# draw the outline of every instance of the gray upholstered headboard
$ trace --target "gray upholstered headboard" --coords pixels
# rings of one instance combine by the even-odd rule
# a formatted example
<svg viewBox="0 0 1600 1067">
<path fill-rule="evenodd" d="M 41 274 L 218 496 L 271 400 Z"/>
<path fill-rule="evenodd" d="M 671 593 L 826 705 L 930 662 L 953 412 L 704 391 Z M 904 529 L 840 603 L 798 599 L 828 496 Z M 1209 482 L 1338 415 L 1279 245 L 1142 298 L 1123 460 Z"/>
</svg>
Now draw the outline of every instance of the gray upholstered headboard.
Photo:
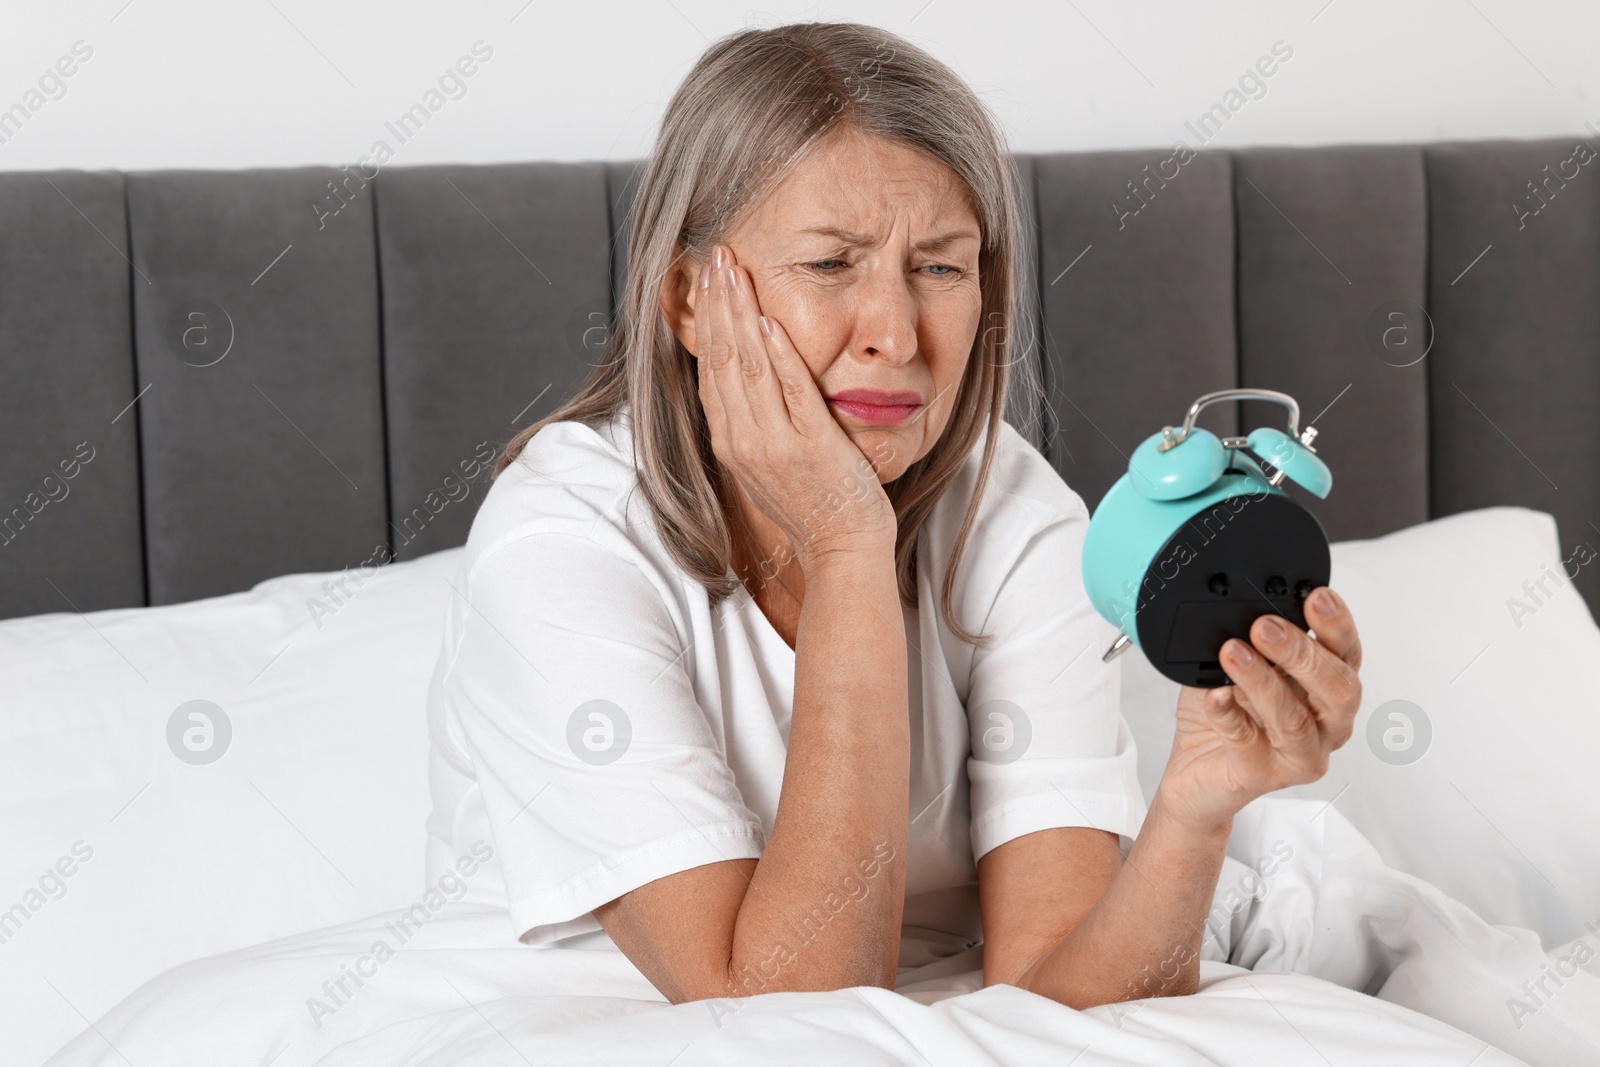
<svg viewBox="0 0 1600 1067">
<path fill-rule="evenodd" d="M 168 603 L 238 590 L 273 575 L 415 556 L 462 543 L 489 480 L 481 471 L 464 497 L 459 480 L 519 427 L 551 410 L 595 361 L 622 261 L 631 163 L 389 168 L 372 180 L 323 168 L 222 172 L 0 174 L 0 616 Z M 1565 553 L 1600 536 L 1600 162 L 1575 140 L 1185 152 L 1154 150 L 1019 157 L 1035 194 L 1043 367 L 1052 413 L 1043 447 L 1064 478 L 1093 505 L 1125 466 L 1125 453 L 1204 392 L 1243 384 L 1290 391 L 1323 431 L 1317 445 L 1335 472 L 1335 492 L 1317 511 L 1333 539 L 1370 536 L 1462 509 L 1509 502 L 1555 513 Z M 1590 566 L 1576 578 L 1593 611 L 1600 600 L 1600 578 Z M 1237 410 L 1206 415 L 1212 428 L 1233 431 Z M 1281 409 L 1262 408 L 1250 420 L 1281 421 Z"/>
</svg>

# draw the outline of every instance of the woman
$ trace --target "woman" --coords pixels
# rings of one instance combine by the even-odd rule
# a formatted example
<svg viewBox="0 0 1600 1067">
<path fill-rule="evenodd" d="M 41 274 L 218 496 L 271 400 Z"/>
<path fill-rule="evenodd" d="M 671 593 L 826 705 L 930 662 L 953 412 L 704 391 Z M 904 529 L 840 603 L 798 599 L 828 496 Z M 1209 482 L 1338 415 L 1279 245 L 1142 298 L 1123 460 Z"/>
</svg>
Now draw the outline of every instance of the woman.
<svg viewBox="0 0 1600 1067">
<path fill-rule="evenodd" d="M 1012 983 L 1074 1007 L 1195 991 L 1203 932 L 1234 814 L 1257 795 L 1319 778 L 1350 733 L 1361 695 L 1357 628 L 1338 596 L 1322 587 L 1306 600 L 1316 637 L 1269 615 L 1222 651 L 1229 687 L 1182 690 L 1169 764 L 1147 812 L 1137 784 L 1131 738 L 1119 715 L 1117 673 L 1095 656 L 1112 634 L 1086 601 L 1078 574 L 1087 508 L 1003 415 L 1035 400 L 1017 336 L 1021 216 L 1006 144 L 981 103 L 953 72 L 899 37 L 857 24 L 810 24 L 741 33 L 712 45 L 672 98 L 635 208 L 626 296 L 604 360 L 575 399 L 510 442 L 467 544 L 429 710 L 435 743 L 430 867 L 441 871 L 479 839 L 496 844 L 473 895 L 509 906 L 518 936 L 534 945 L 602 930 L 669 1001 L 894 983 L 897 971 L 983 943 L 984 984 Z"/>
</svg>

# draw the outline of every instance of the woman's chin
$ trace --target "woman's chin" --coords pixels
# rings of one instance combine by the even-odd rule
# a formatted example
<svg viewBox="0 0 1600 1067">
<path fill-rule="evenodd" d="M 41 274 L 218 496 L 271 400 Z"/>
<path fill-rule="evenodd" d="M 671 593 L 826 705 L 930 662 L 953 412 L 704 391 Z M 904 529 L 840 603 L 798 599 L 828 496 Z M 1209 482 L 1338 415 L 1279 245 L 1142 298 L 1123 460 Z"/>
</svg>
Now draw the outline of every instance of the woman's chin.
<svg viewBox="0 0 1600 1067">
<path fill-rule="evenodd" d="M 866 460 L 871 463 L 881 484 L 886 484 L 900 477 L 918 457 L 906 444 L 902 433 L 896 432 L 897 428 L 890 426 L 878 427 L 844 426 L 841 420 L 841 426 Z"/>
</svg>

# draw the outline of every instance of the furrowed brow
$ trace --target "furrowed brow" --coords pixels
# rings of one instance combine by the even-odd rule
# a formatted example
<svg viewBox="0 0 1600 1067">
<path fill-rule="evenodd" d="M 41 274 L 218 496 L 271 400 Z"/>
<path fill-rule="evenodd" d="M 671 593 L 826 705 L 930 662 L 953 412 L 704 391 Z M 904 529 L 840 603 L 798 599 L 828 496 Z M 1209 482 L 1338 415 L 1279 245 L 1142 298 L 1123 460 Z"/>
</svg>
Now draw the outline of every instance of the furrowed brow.
<svg viewBox="0 0 1600 1067">
<path fill-rule="evenodd" d="M 834 238 L 844 244 L 855 247 L 862 247 L 872 243 L 871 235 L 850 231 L 839 227 L 827 226 L 805 228 L 799 232 L 803 234 L 809 234 Z"/>
<path fill-rule="evenodd" d="M 860 233 L 833 226 L 821 226 L 802 229 L 801 233 L 834 238 L 843 244 L 854 247 L 868 246 L 874 243 L 872 235 Z M 945 233 L 917 243 L 915 247 L 921 251 L 939 251 L 960 240 L 981 241 L 981 237 L 969 228 Z"/>
<path fill-rule="evenodd" d="M 960 240 L 981 241 L 980 235 L 964 228 L 963 230 L 953 231 L 917 243 L 917 249 L 923 251 L 939 251 Z"/>
</svg>

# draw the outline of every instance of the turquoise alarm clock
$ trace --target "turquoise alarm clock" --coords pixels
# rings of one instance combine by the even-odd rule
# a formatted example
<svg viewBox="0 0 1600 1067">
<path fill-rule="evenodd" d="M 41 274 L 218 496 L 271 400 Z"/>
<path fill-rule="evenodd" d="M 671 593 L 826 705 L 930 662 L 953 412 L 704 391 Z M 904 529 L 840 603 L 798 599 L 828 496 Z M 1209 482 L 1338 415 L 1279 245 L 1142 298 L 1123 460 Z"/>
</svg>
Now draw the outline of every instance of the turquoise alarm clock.
<svg viewBox="0 0 1600 1067">
<path fill-rule="evenodd" d="M 1204 394 L 1191 405 L 1180 429 L 1168 425 L 1142 442 L 1131 455 L 1128 471 L 1110 488 L 1093 513 L 1082 551 L 1083 580 L 1090 602 L 1121 634 L 1102 658 L 1107 662 L 1136 643 L 1160 673 L 1184 685 L 1207 687 L 1230 683 L 1218 660 L 1221 646 L 1231 636 L 1248 642 L 1250 625 L 1262 614 L 1277 613 L 1304 629 L 1303 601 L 1312 589 L 1328 583 L 1330 568 L 1329 542 L 1317 518 L 1279 488 L 1285 478 L 1321 499 L 1331 491 L 1332 475 L 1312 445 L 1318 430 L 1298 427 L 1299 406 L 1292 396 L 1271 390 L 1231 389 Z M 1202 409 L 1215 402 L 1239 399 L 1268 400 L 1288 407 L 1287 431 L 1262 426 L 1244 437 L 1220 437 L 1193 424 Z"/>
</svg>

